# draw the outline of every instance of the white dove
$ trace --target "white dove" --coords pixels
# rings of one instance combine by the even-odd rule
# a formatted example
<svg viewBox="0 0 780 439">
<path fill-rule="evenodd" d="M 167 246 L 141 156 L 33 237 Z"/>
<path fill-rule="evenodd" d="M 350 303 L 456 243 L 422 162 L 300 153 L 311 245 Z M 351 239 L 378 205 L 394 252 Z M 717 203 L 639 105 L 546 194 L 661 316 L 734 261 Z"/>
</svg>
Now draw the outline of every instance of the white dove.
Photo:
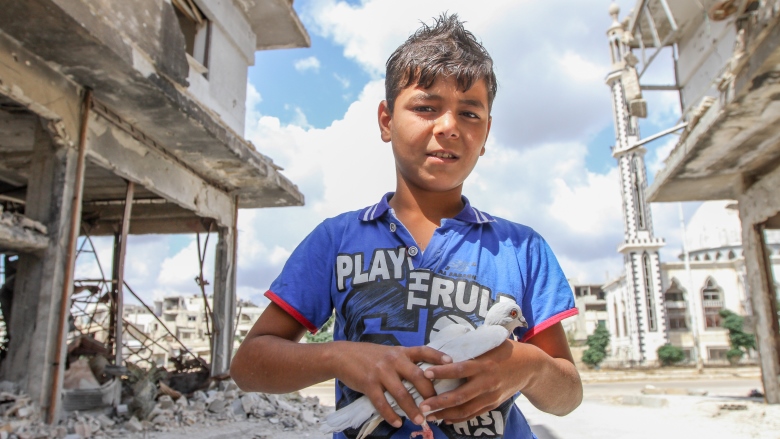
<svg viewBox="0 0 780 439">
<path fill-rule="evenodd" d="M 483 325 L 475 329 L 466 324 L 452 324 L 442 329 L 436 338 L 427 345 L 451 357 L 453 363 L 475 358 L 495 348 L 505 341 L 516 327 L 527 327 L 527 323 L 522 314 L 521 308 L 515 302 L 500 302 L 493 305 L 488 312 Z M 363 439 L 373 431 L 383 420 L 367 397 L 362 396 L 348 405 L 327 416 L 320 430 L 324 433 L 338 432 L 350 428 L 356 428 L 362 425 L 357 439 Z M 432 381 L 437 394 L 441 394 L 459 387 L 465 381 L 460 379 L 438 379 Z M 411 383 L 404 379 L 404 384 L 418 405 L 424 400 Z M 405 416 L 393 397 L 385 391 L 386 400 L 400 416 Z M 423 432 L 412 433 L 412 437 L 422 434 L 425 437 L 433 437 L 427 424 L 423 422 Z M 423 370 L 433 365 L 427 363 L 418 363 Z"/>
</svg>

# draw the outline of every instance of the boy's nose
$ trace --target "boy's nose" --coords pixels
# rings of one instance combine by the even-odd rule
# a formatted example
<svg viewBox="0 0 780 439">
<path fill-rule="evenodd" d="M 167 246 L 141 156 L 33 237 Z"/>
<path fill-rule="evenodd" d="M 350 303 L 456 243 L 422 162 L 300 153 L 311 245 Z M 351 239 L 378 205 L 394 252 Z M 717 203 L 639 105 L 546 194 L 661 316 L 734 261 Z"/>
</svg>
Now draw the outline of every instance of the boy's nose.
<svg viewBox="0 0 780 439">
<path fill-rule="evenodd" d="M 448 111 L 443 113 L 436 119 L 435 132 L 436 137 L 440 136 L 446 138 L 457 138 L 459 135 L 456 118 L 454 114 Z"/>
</svg>

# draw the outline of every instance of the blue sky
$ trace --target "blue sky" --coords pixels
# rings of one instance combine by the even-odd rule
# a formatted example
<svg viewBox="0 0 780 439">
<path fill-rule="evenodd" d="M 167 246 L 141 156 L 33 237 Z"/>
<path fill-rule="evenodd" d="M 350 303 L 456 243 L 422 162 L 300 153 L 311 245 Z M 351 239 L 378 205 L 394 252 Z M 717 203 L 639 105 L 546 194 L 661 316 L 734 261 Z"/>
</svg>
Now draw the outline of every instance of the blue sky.
<svg viewBox="0 0 780 439">
<path fill-rule="evenodd" d="M 482 2 L 458 1 L 367 0 L 347 2 L 335 0 L 298 0 L 293 4 L 311 37 L 311 48 L 258 52 L 249 73 L 245 136 L 277 163 L 306 196 L 305 207 L 246 210 L 239 211 L 239 296 L 259 301 L 297 243 L 324 218 L 372 204 L 384 193 L 395 188 L 390 148 L 380 141 L 375 119 L 377 105 L 383 97 L 383 73 L 385 58 L 423 22 L 444 11 L 458 13 L 493 56 L 500 87 L 493 109 L 493 126 L 486 153 L 465 185 L 464 194 L 481 210 L 535 227 L 549 241 L 568 276 L 579 282 L 601 283 L 622 272 L 622 257 L 615 252 L 623 234 L 615 161 L 609 150 L 614 141 L 610 93 L 603 80 L 610 68 L 606 31 L 611 21 L 607 11 L 610 1 L 524 0 L 493 0 L 489 9 Z M 198 264 L 193 236 L 170 236 L 155 238 L 131 237 L 128 255 L 128 279 L 146 298 L 198 292 L 193 280 Z M 650 117 L 640 122 L 643 138 L 677 123 L 679 106 L 674 93 L 647 92 Z M 677 205 L 660 204 L 652 206 L 656 234 L 668 240 L 661 259 L 674 259 L 681 249 Z M 675 140 L 670 136 L 647 145 L 646 161 L 651 176 L 659 169 Z M 659 84 L 672 82 L 670 64 L 662 56 L 647 74 L 646 81 Z M 635 1 L 618 0 L 624 16 Z M 697 205 L 691 203 L 685 210 L 689 218 Z M 110 244 L 100 244 L 103 253 L 110 253 Z M 214 270 L 210 251 L 206 270 Z"/>
</svg>

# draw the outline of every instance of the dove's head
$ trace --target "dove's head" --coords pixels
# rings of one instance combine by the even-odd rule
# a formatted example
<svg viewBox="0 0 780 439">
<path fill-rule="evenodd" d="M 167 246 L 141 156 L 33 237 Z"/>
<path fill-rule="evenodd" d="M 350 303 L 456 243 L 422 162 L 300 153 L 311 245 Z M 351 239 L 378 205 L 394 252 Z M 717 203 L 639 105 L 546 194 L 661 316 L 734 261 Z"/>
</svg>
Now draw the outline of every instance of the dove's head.
<svg viewBox="0 0 780 439">
<path fill-rule="evenodd" d="M 518 327 L 526 327 L 528 326 L 526 321 L 522 314 L 521 308 L 515 302 L 500 302 L 494 304 L 489 310 L 484 321 L 486 325 L 497 325 L 502 326 L 511 332 Z"/>
</svg>

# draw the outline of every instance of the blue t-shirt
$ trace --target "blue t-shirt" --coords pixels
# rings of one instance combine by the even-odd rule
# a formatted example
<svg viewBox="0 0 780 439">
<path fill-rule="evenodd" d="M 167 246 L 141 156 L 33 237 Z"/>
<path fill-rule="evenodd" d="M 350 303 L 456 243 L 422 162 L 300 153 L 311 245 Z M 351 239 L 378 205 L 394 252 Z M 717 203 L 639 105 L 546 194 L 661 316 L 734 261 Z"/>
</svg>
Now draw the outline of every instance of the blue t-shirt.
<svg viewBox="0 0 780 439">
<path fill-rule="evenodd" d="M 453 323 L 481 325 L 490 306 L 496 301 L 511 300 L 519 304 L 529 328 L 518 328 L 513 335 L 522 342 L 567 317 L 577 314 L 570 287 L 553 253 L 541 236 L 529 227 L 491 216 L 472 207 L 464 196 L 464 209 L 454 218 L 442 220 L 424 252 L 419 249 L 411 234 L 395 216 L 388 203 L 393 194 L 389 193 L 378 203 L 359 211 L 349 212 L 324 221 L 296 248 L 266 295 L 314 334 L 335 312 L 334 339 L 416 347 L 429 343 L 432 334 Z M 466 422 L 450 425 L 431 425 L 436 438 L 462 438 L 481 437 L 525 439 L 534 437 L 527 422 L 512 398 L 490 412 Z M 369 438 L 405 438 L 421 428 L 407 420 L 399 430 L 383 422 Z M 337 381 L 337 408 L 345 406 L 361 395 Z M 333 435 L 338 439 L 356 436 L 356 429 Z"/>
</svg>

